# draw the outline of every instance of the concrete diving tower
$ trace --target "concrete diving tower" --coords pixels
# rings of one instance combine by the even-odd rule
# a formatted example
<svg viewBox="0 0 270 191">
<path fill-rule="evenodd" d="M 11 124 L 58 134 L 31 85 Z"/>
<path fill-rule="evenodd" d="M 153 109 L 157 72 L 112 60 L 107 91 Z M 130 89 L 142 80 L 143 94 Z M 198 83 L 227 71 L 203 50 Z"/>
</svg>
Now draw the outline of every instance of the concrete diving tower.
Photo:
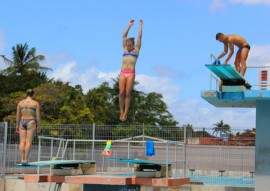
<svg viewBox="0 0 270 191">
<path fill-rule="evenodd" d="M 264 90 L 251 90 L 251 86 L 232 66 L 228 65 L 204 65 L 209 69 L 219 78 L 221 83 L 219 89 L 220 90 L 209 90 L 201 92 L 201 97 L 211 104 L 216 107 L 247 108 L 256 108 L 256 135 L 255 158 L 255 191 L 269 191 L 270 187 L 270 120 L 270 91 Z"/>
</svg>

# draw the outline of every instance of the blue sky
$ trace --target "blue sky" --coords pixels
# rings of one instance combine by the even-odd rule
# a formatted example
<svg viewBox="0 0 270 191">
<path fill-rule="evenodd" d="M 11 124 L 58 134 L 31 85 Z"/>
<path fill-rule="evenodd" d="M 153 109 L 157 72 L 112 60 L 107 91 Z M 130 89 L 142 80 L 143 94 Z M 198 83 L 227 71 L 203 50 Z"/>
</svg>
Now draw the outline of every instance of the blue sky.
<svg viewBox="0 0 270 191">
<path fill-rule="evenodd" d="M 129 36 L 137 37 L 140 18 L 144 20 L 142 46 L 136 68 L 136 80 L 140 83 L 136 89 L 146 92 L 157 92 L 162 93 L 170 111 L 181 125 L 189 123 L 197 127 L 212 127 L 214 123 L 222 120 L 235 129 L 245 129 L 255 127 L 255 109 L 215 108 L 200 97 L 201 91 L 209 89 L 209 72 L 204 65 L 210 63 L 210 52 L 217 56 L 224 50 L 222 44 L 215 40 L 215 33 L 220 32 L 227 34 L 235 33 L 244 37 L 252 45 L 247 65 L 263 65 L 270 64 L 270 0 L 161 0 L 151 1 L 139 0 L 135 1 L 111 0 L 96 1 L 86 0 L 59 0 L 55 1 L 13 0 L 2 2 L 0 16 L 0 53 L 11 58 L 11 48 L 19 43 L 28 43 L 29 47 L 36 47 L 38 54 L 46 55 L 46 61 L 42 64 L 53 69 L 47 76 L 67 82 L 71 82 L 71 85 L 81 84 L 85 92 L 92 88 L 99 86 L 104 81 L 112 82 L 111 78 L 116 78 L 120 71 L 123 51 L 122 44 L 122 34 L 130 19 L 134 19 L 135 23 L 130 30 Z M 257 84 L 257 69 L 248 69 L 245 78 L 252 84 Z M 7 67 L 1 60 L 0 69 Z M 234 55 L 229 62 L 233 66 Z"/>
</svg>

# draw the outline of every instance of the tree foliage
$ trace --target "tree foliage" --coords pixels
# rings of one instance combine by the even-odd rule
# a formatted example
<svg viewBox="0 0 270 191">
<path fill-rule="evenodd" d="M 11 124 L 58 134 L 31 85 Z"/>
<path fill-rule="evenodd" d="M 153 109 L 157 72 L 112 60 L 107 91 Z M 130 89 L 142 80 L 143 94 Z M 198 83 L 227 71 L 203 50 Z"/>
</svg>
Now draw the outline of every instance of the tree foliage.
<svg viewBox="0 0 270 191">
<path fill-rule="evenodd" d="M 222 119 L 221 121 L 216 123 L 215 125 L 214 123 L 213 132 L 213 136 L 215 133 L 217 137 L 217 134 L 220 134 L 221 136 L 222 133 L 227 134 L 231 132 L 231 128 L 228 124 L 224 124 L 223 121 Z"/>
<path fill-rule="evenodd" d="M 36 49 L 34 48 L 29 49 L 29 48 L 26 42 L 25 44 L 17 44 L 16 46 L 12 47 L 12 52 L 13 58 L 9 59 L 3 55 L 1 55 L 5 63 L 6 63 L 10 66 L 5 69 L 1 71 L 2 74 L 12 76 L 20 75 L 29 74 L 33 72 L 35 73 L 44 72 L 51 69 L 40 65 L 39 62 L 45 60 L 45 56 L 41 55 L 36 55 Z"/>
</svg>

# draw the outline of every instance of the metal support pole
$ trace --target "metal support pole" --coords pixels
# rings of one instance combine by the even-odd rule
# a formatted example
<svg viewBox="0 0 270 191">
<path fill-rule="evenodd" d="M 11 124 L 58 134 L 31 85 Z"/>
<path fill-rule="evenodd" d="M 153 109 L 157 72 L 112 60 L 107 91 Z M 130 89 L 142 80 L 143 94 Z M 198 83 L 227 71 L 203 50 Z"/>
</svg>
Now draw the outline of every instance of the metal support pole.
<svg viewBox="0 0 270 191">
<path fill-rule="evenodd" d="M 6 171 L 6 160 L 7 156 L 6 158 L 7 154 L 7 137 L 8 123 L 6 122 L 4 122 L 4 129 L 5 127 L 4 132 L 4 149 L 3 147 L 4 151 L 3 162 L 3 168 L 4 166 L 3 170 L 3 174 L 5 177 Z"/>
<path fill-rule="evenodd" d="M 93 127 L 92 136 L 92 158 L 90 159 L 94 160 L 94 154 L 95 144 L 95 140 L 94 142 L 95 138 L 95 123 L 93 123 Z"/>
</svg>

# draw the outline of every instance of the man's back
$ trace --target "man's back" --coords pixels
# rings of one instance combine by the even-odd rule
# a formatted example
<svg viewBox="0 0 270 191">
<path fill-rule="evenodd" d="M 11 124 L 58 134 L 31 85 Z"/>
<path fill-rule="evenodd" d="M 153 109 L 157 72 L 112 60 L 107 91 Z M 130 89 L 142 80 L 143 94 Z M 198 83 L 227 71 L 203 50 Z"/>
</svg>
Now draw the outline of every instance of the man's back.
<svg viewBox="0 0 270 191">
<path fill-rule="evenodd" d="M 248 45 L 247 41 L 242 37 L 238 35 L 234 34 L 230 34 L 232 35 L 227 35 L 228 39 L 228 43 L 231 43 L 235 45 L 239 48 L 244 47 L 242 46 Z"/>
</svg>

